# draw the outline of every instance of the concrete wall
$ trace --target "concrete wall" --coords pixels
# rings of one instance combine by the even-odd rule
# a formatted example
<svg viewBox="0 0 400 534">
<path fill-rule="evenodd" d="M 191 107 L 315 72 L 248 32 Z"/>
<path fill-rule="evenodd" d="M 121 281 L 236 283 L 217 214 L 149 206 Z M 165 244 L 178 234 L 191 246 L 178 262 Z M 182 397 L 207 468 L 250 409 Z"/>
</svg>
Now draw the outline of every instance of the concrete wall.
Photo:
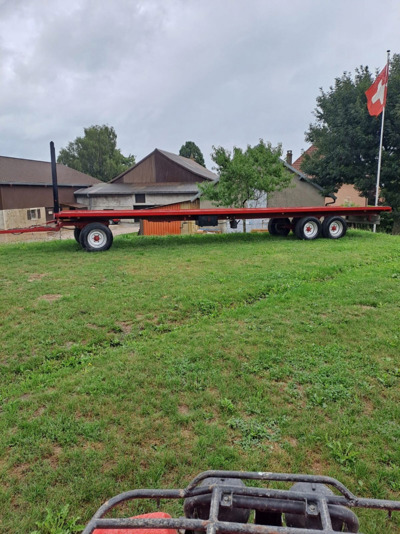
<svg viewBox="0 0 400 534">
<path fill-rule="evenodd" d="M 193 198 L 193 194 L 171 194 L 167 195 L 159 194 L 151 194 L 145 193 L 146 202 L 142 204 L 135 203 L 135 195 L 109 195 L 88 197 L 84 195 L 76 195 L 76 201 L 92 210 L 109 209 L 117 210 L 118 209 L 134 209 L 134 205 L 139 210 L 142 206 L 144 210 L 148 206 L 162 206 L 172 204 L 177 204 L 188 201 Z"/>
<path fill-rule="evenodd" d="M 46 225 L 46 210 L 43 206 L 41 207 L 25 209 L 1 210 L 0 213 L 0 228 L 5 230 L 17 228 L 24 228 L 35 225 Z M 40 218 L 28 219 L 28 210 L 40 210 Z"/>
<path fill-rule="evenodd" d="M 31 227 L 32 226 L 41 226 L 46 224 L 46 211 L 45 207 L 41 207 L 28 209 L 40 209 L 40 219 L 29 220 L 27 216 L 27 209 L 4 210 L 0 210 L 0 230 L 6 230 Z M 60 239 L 60 232 L 28 232 L 30 233 L 17 234 L 4 234 L 0 235 L 0 244 L 7 243 L 11 243 L 37 241 Z"/>
<path fill-rule="evenodd" d="M 88 209 L 93 210 L 113 209 L 114 210 L 119 209 L 123 210 L 128 209 L 133 209 L 134 199 L 134 195 L 112 195 L 98 196 L 88 197 L 84 195 L 75 195 L 76 199 L 78 203 L 88 207 Z"/>
<path fill-rule="evenodd" d="M 285 190 L 272 193 L 268 196 L 268 207 L 302 207 L 321 206 L 325 205 L 325 199 L 320 193 L 318 189 L 306 182 L 301 180 L 296 176 L 292 179 L 291 187 L 285 189 Z"/>
</svg>

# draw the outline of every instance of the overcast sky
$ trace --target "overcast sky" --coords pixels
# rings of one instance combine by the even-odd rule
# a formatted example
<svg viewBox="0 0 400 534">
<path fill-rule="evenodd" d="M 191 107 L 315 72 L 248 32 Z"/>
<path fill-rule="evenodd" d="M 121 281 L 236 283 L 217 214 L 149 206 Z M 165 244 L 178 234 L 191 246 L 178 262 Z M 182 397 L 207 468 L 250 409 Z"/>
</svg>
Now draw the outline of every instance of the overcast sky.
<svg viewBox="0 0 400 534">
<path fill-rule="evenodd" d="M 49 160 L 49 141 L 54 140 L 57 152 L 83 133 L 83 128 L 94 124 L 114 126 L 118 136 L 118 146 L 124 155 L 134 154 L 137 162 L 156 148 L 177 153 L 186 140 L 194 141 L 203 152 L 208 167 L 212 166 L 210 155 L 213 145 L 227 147 L 253 145 L 261 138 L 275 145 L 281 143 L 284 151 L 293 150 L 294 160 L 307 145 L 303 136 L 312 119 L 320 88 L 327 90 L 344 71 L 352 72 L 360 65 L 367 65 L 373 70 L 384 67 L 387 49 L 400 54 L 400 0 L 0 0 L 0 155 L 30 159 Z"/>
</svg>

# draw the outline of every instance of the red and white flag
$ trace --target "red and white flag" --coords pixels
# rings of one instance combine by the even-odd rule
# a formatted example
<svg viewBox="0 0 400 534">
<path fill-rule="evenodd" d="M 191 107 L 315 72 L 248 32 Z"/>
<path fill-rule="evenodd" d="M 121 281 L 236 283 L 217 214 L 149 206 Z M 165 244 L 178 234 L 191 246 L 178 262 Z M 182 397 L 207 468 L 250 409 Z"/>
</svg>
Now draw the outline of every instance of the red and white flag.
<svg viewBox="0 0 400 534">
<path fill-rule="evenodd" d="M 367 97 L 367 105 L 370 116 L 378 116 L 382 112 L 385 107 L 386 103 L 387 90 L 388 76 L 388 67 L 387 64 L 378 76 L 375 81 L 371 86 L 365 93 Z"/>
</svg>

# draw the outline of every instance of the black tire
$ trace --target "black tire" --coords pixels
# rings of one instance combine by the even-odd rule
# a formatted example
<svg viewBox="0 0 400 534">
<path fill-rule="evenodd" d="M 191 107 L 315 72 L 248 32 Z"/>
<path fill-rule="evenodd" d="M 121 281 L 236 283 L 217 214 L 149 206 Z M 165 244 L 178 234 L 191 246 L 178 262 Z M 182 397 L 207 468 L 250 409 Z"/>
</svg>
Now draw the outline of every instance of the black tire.
<svg viewBox="0 0 400 534">
<path fill-rule="evenodd" d="M 80 245 L 80 238 L 81 230 L 83 229 L 76 227 L 74 229 L 74 237 L 78 244 L 79 243 Z"/>
<path fill-rule="evenodd" d="M 271 235 L 278 236 L 286 236 L 289 234 L 290 230 L 290 220 L 287 218 L 274 218 L 269 220 L 268 225 L 268 230 Z"/>
<path fill-rule="evenodd" d="M 111 246 L 113 242 L 113 235 L 110 229 L 106 225 L 99 223 L 90 223 L 83 228 L 80 234 L 80 243 L 84 249 L 88 252 L 98 252 L 108 250 Z"/>
<path fill-rule="evenodd" d="M 320 236 L 321 232 L 321 224 L 319 220 L 315 217 L 307 216 L 309 217 L 304 217 L 299 220 L 296 225 L 295 230 L 295 234 L 299 239 L 310 240 L 316 239 Z"/>
<path fill-rule="evenodd" d="M 332 216 L 325 219 L 322 224 L 322 234 L 324 238 L 334 239 L 338 239 L 342 237 L 346 234 L 347 228 L 347 223 L 342 217 L 338 216 Z"/>
<path fill-rule="evenodd" d="M 295 236 L 295 229 L 297 224 L 300 219 L 299 217 L 293 217 L 291 223 L 292 234 L 293 233 Z"/>
</svg>

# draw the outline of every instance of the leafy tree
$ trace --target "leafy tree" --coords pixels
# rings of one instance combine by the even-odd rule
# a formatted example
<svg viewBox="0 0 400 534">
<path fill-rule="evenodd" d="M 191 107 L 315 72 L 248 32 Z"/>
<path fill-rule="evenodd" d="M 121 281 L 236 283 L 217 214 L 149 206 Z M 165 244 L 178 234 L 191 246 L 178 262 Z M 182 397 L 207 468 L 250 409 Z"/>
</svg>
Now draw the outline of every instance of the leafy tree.
<svg viewBox="0 0 400 534">
<path fill-rule="evenodd" d="M 286 188 L 290 185 L 292 178 L 291 174 L 286 170 L 281 159 L 281 147 L 273 148 L 270 143 L 266 144 L 261 138 L 259 143 L 252 148 L 249 144 L 244 152 L 241 148 L 234 147 L 232 154 L 223 147 L 213 147 L 212 159 L 216 164 L 219 177 L 218 182 L 204 182 L 199 185 L 204 197 L 212 201 L 217 205 L 221 206 L 244 207 L 248 200 L 258 200 L 265 193 L 269 193 Z"/>
<path fill-rule="evenodd" d="M 62 148 L 58 156 L 57 161 L 69 167 L 90 175 L 103 181 L 107 182 L 122 172 L 135 164 L 135 159 L 133 155 L 123 156 L 120 150 L 116 148 L 117 135 L 113 127 L 96 125 L 84 129 L 84 137 L 76 137 L 75 141 L 69 143 L 66 148 Z"/>
<path fill-rule="evenodd" d="M 188 141 L 180 148 L 179 155 L 184 157 L 193 159 L 199 164 L 205 167 L 205 164 L 203 155 L 199 147 L 192 141 Z"/>
<path fill-rule="evenodd" d="M 362 66 L 355 71 L 355 76 L 345 72 L 327 92 L 321 91 L 315 112 L 316 122 L 310 125 L 305 138 L 318 149 L 310 156 L 304 158 L 302 169 L 306 173 L 314 176 L 317 183 L 327 191 L 337 191 L 344 183 L 353 185 L 374 204 L 381 124 L 381 115 L 377 117 L 370 116 L 367 109 L 365 92 L 375 80 L 368 67 Z M 400 55 L 394 55 L 391 61 L 384 129 L 381 176 L 381 198 L 393 208 L 393 233 L 400 233 L 400 180 L 399 176 L 400 162 Z"/>
</svg>

